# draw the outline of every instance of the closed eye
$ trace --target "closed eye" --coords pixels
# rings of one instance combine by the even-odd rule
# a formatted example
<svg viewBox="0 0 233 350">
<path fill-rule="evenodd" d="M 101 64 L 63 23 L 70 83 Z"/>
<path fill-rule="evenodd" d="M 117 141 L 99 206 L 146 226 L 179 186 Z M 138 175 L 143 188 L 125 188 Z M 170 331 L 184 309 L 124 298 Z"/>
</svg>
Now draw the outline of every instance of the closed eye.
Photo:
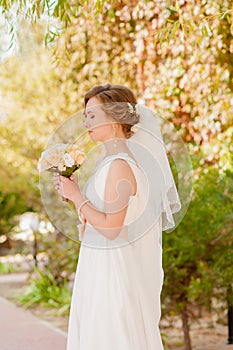
<svg viewBox="0 0 233 350">
<path fill-rule="evenodd" d="M 89 115 L 91 114 L 87 115 L 86 112 L 83 113 L 85 119 L 88 117 L 86 116 L 90 116 L 91 120 L 92 119 L 96 116 L 92 115 Z"/>
</svg>

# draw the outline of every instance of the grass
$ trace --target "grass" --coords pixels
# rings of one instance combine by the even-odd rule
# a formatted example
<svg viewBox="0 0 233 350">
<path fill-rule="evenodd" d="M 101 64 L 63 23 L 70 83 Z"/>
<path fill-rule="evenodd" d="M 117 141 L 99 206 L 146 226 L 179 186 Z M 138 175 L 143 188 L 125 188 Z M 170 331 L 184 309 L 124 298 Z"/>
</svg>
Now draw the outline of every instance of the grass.
<svg viewBox="0 0 233 350">
<path fill-rule="evenodd" d="M 16 269 L 13 263 L 4 263 L 0 262 L 0 274 L 7 274 L 11 273 L 16 272 Z"/>
<path fill-rule="evenodd" d="M 71 297 L 71 292 L 66 281 L 61 285 L 58 286 L 56 281 L 50 271 L 43 272 L 36 268 L 35 269 L 38 275 L 38 277 L 31 280 L 29 285 L 25 288 L 25 293 L 15 295 L 15 300 L 21 304 L 28 308 L 34 307 L 38 305 L 45 308 L 53 308 L 57 309 L 57 315 L 68 315 L 70 309 Z"/>
</svg>

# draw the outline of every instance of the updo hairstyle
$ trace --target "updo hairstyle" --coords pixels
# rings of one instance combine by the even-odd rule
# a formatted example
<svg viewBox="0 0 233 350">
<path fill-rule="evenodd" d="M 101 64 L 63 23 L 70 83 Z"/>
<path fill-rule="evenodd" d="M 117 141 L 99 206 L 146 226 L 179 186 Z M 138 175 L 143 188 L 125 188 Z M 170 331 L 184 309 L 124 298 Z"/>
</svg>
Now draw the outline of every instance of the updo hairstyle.
<svg viewBox="0 0 233 350">
<path fill-rule="evenodd" d="M 94 96 L 104 104 L 100 106 L 104 112 L 115 121 L 121 124 L 124 134 L 127 139 L 133 136 L 134 132 L 132 129 L 133 125 L 139 123 L 139 113 L 138 115 L 135 109 L 135 105 L 137 104 L 136 98 L 132 91 L 128 88 L 124 86 L 119 85 L 107 84 L 94 86 L 91 90 L 89 90 L 86 94 L 84 99 L 85 109 L 88 101 Z"/>
</svg>

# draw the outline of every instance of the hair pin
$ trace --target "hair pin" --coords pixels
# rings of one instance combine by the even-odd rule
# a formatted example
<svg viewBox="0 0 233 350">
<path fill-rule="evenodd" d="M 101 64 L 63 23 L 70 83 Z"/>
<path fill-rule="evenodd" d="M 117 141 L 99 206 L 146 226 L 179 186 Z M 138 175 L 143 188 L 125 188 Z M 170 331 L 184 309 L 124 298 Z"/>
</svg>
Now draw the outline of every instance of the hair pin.
<svg viewBox="0 0 233 350">
<path fill-rule="evenodd" d="M 131 114 L 135 112 L 133 106 L 129 103 L 127 103 L 129 111 Z"/>
</svg>

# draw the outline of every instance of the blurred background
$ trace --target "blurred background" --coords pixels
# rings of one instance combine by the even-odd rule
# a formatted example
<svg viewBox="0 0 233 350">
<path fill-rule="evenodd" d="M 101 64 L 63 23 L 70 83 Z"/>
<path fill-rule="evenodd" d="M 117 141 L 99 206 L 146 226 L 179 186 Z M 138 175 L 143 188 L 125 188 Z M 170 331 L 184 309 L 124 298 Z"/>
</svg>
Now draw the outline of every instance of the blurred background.
<svg viewBox="0 0 233 350">
<path fill-rule="evenodd" d="M 66 331 L 72 286 L 80 245 L 58 232 L 49 220 L 40 197 L 37 162 L 51 135 L 69 117 L 82 109 L 84 93 L 95 85 L 107 83 L 120 84 L 130 87 L 139 99 L 174 125 L 185 143 L 190 155 L 194 172 L 194 183 L 191 203 L 185 217 L 175 231 L 163 235 L 163 261 L 165 277 L 161 299 L 162 305 L 161 331 L 165 349 L 206 350 L 220 350 L 233 343 L 233 295 L 232 291 L 233 273 L 233 217 L 232 213 L 233 173 L 233 5 L 231 0 L 123 1 L 16 1 L 0 0 L 0 235 L 0 294 Z M 85 140 L 86 151 L 92 147 L 91 141 Z"/>
</svg>

